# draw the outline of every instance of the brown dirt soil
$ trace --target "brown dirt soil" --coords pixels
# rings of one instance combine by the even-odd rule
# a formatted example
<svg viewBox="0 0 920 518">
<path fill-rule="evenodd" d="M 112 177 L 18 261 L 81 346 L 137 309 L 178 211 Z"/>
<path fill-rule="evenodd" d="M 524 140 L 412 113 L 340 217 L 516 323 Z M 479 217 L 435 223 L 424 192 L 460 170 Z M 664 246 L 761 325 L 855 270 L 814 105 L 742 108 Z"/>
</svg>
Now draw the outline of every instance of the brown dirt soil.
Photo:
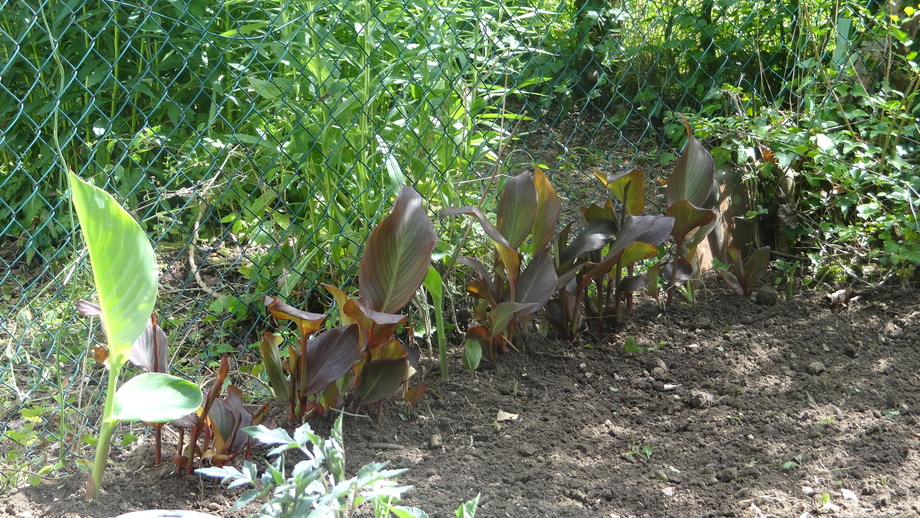
<svg viewBox="0 0 920 518">
<path fill-rule="evenodd" d="M 429 361 L 423 375 L 430 391 L 412 416 L 404 406 L 388 403 L 378 424 L 363 416 L 345 420 L 345 448 L 351 470 L 371 461 L 390 460 L 393 467 L 411 468 L 400 481 L 415 486 L 403 501 L 440 517 L 453 516 L 457 505 L 481 492 L 480 517 L 556 517 L 839 516 L 916 517 L 920 509 L 918 403 L 920 308 L 917 291 L 895 288 L 865 293 L 847 306 L 831 307 L 823 296 L 807 294 L 769 306 L 736 297 L 711 282 L 703 301 L 664 308 L 651 302 L 638 304 L 635 315 L 619 328 L 569 344 L 534 338 L 517 340 L 523 352 L 511 353 L 473 373 L 461 371 L 455 357 L 449 383 L 438 380 L 436 364 Z M 95 503 L 82 502 L 83 474 L 13 491 L 0 504 L 0 514 L 22 517 L 106 517 L 133 510 L 155 508 L 198 510 L 228 517 L 245 515 L 228 511 L 237 493 L 196 477 L 177 478 L 164 469 L 148 468 L 150 453 L 146 446 L 113 460 L 106 478 L 104 495 Z M 631 335 L 646 351 L 626 352 L 622 343 Z M 313 427 L 325 434 L 330 423 L 318 421 Z"/>
</svg>

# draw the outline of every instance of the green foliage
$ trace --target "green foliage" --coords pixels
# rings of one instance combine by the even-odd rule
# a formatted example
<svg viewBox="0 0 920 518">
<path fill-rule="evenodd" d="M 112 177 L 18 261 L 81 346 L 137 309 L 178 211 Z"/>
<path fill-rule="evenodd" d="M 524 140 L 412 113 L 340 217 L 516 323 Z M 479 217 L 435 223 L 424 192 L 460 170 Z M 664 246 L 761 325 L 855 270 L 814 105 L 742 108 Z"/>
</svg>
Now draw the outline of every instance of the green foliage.
<svg viewBox="0 0 920 518">
<path fill-rule="evenodd" d="M 242 471 L 230 466 L 198 469 L 195 473 L 220 479 L 231 488 L 254 485 L 235 502 L 234 511 L 261 498 L 266 499 L 256 517 L 331 517 L 342 518 L 354 516 L 362 505 L 372 506 L 376 517 L 426 518 L 427 514 L 418 509 L 396 505 L 410 486 L 398 486 L 396 479 L 405 469 L 386 469 L 387 463 L 371 463 L 360 468 L 354 477 L 347 477 L 343 442 L 342 425 L 343 413 L 336 420 L 328 440 L 314 434 L 308 423 L 296 428 L 293 438 L 283 429 L 270 430 L 262 426 L 248 427 L 243 430 L 262 444 L 274 446 L 267 456 L 276 457 L 260 476 L 255 465 L 245 460 Z M 479 496 L 458 508 L 457 516 L 474 518 Z M 288 474 L 285 462 L 288 450 L 299 450 L 306 460 L 300 460 Z"/>
<path fill-rule="evenodd" d="M 760 224 L 760 241 L 783 253 L 803 252 L 810 258 L 812 271 L 821 277 L 834 270 L 848 277 L 879 278 L 893 273 L 914 276 L 920 256 L 920 226 L 916 213 L 919 185 L 915 177 L 917 140 L 920 135 L 917 98 L 920 79 L 915 47 L 903 29 L 919 16 L 914 9 L 905 9 L 903 17 L 847 3 L 840 11 L 835 27 L 811 26 L 813 45 L 805 46 L 797 66 L 801 71 L 788 85 L 789 97 L 770 101 L 749 90 L 725 84 L 709 93 L 702 115 L 690 117 L 701 133 L 713 141 L 713 154 L 720 169 L 732 168 L 742 175 L 751 200 L 748 216 Z"/>
<path fill-rule="evenodd" d="M 109 341 L 108 352 L 109 378 L 102 423 L 93 470 L 87 486 L 87 498 L 92 499 L 98 496 L 112 436 L 119 421 L 163 422 L 181 417 L 195 410 L 201 404 L 201 393 L 194 383 L 160 372 L 144 372 L 118 389 L 118 374 L 130 355 L 134 343 L 143 333 L 153 309 L 157 290 L 157 282 L 153 249 L 139 225 L 108 193 L 85 182 L 71 172 L 70 181 L 74 208 L 77 213 L 90 256 L 102 323 Z"/>
</svg>

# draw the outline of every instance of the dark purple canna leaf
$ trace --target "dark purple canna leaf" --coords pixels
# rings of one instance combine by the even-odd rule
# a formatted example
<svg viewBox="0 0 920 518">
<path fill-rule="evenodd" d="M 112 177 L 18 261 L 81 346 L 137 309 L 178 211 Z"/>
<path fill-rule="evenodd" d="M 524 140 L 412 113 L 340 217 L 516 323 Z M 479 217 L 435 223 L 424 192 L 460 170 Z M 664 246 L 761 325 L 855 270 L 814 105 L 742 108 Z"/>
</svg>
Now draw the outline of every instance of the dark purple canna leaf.
<svg viewBox="0 0 920 518">
<path fill-rule="evenodd" d="M 744 263 L 744 272 L 745 282 L 748 287 L 749 291 L 752 291 L 754 286 L 766 272 L 768 268 L 771 252 L 771 247 L 761 247 L 751 253 Z"/>
<path fill-rule="evenodd" d="M 742 264 L 741 250 L 736 247 L 727 247 L 730 271 L 718 270 L 719 274 L 726 283 L 736 294 L 744 296 L 751 296 L 753 292 L 753 286 L 767 271 L 771 251 L 770 247 L 763 247 L 756 250 Z"/>
<path fill-rule="evenodd" d="M 502 302 L 489 313 L 490 327 L 490 339 L 502 334 L 507 330 L 511 322 L 514 317 L 529 314 L 539 310 L 542 306 L 536 303 Z"/>
<path fill-rule="evenodd" d="M 76 302 L 76 308 L 78 312 L 85 316 L 90 317 L 94 317 L 101 318 L 101 310 L 100 305 L 81 299 Z"/>
<path fill-rule="evenodd" d="M 489 276 L 481 262 L 475 259 L 466 257 L 459 257 L 457 263 L 472 267 L 476 270 L 477 276 L 476 280 L 468 284 L 467 289 L 473 295 L 488 301 L 490 305 L 494 307 L 502 297 L 502 288 L 496 285 Z"/>
<path fill-rule="evenodd" d="M 493 241 L 507 277 L 510 289 L 513 291 L 519 275 L 521 262 L 520 255 L 517 250 L 510 246 L 509 242 L 485 216 L 477 207 L 466 206 L 468 207 L 444 209 L 439 217 L 454 215 L 468 215 L 477 219 L 484 231 Z"/>
<path fill-rule="evenodd" d="M 498 230 L 507 240 L 511 249 L 518 249 L 532 231 L 536 220 L 537 206 L 537 191 L 530 173 L 526 172 L 518 175 L 507 181 L 501 193 L 496 212 L 497 221 L 496 225 Z"/>
<path fill-rule="evenodd" d="M 714 161 L 711 155 L 693 135 L 688 122 L 684 119 L 685 124 L 688 135 L 688 140 L 683 151 L 677 161 L 675 169 L 669 177 L 665 193 L 668 206 L 685 199 L 697 207 L 703 207 L 707 206 L 714 191 Z"/>
<path fill-rule="evenodd" d="M 512 249 L 508 241 L 491 222 L 480 209 L 472 206 L 464 206 L 466 207 L 444 209 L 440 214 L 440 218 L 456 215 L 466 215 L 474 217 L 479 223 L 485 233 L 494 241 L 497 246 Z"/>
<path fill-rule="evenodd" d="M 233 438 L 234 432 L 237 428 L 238 422 L 235 415 L 227 404 L 220 400 L 215 400 L 211 407 L 207 418 L 210 424 L 210 428 L 214 436 L 214 442 L 211 448 L 211 455 L 205 452 L 205 456 L 212 456 L 218 454 L 224 454 L 228 452 Z"/>
<path fill-rule="evenodd" d="M 646 287 L 650 283 L 650 279 L 644 275 L 636 275 L 632 276 L 628 276 L 622 279 L 622 280 L 617 288 L 617 292 L 628 293 L 633 293 Z"/>
<path fill-rule="evenodd" d="M 389 215 L 373 230 L 367 240 L 359 268 L 359 289 L 363 302 L 372 310 L 387 313 L 395 313 L 401 310 L 413 297 L 423 282 L 431 262 L 431 253 L 437 240 L 432 223 L 422 205 L 421 196 L 412 188 L 404 186 L 400 192 Z"/>
<path fill-rule="evenodd" d="M 552 186 L 542 169 L 538 167 L 534 172 L 533 181 L 537 195 L 537 211 L 532 232 L 534 240 L 534 253 L 538 253 L 548 246 L 555 233 L 561 211 L 561 201 Z"/>
<path fill-rule="evenodd" d="M 538 304 L 538 307 L 543 307 L 556 289 L 557 277 L 552 257 L 545 251 L 536 256 L 525 269 L 518 282 L 515 294 L 516 302 Z"/>
<path fill-rule="evenodd" d="M 692 278 L 693 270 L 692 264 L 686 258 L 680 258 L 665 265 L 663 271 L 665 278 L 670 282 L 673 287 L 678 287 L 682 285 Z"/>
<path fill-rule="evenodd" d="M 566 264 L 584 254 L 601 249 L 612 241 L 616 237 L 617 231 L 617 227 L 613 220 L 599 218 L 592 221 L 573 239 L 571 243 L 560 252 L 559 258 L 560 264 Z"/>
<path fill-rule="evenodd" d="M 604 219 L 612 221 L 616 221 L 616 215 L 614 211 L 614 207 L 612 201 L 609 200 L 602 204 L 595 203 L 581 209 L 583 216 L 588 223 L 590 223 L 598 219 Z"/>
<path fill-rule="evenodd" d="M 306 382 L 300 389 L 302 395 L 307 396 L 319 393 L 328 385 L 348 372 L 354 364 L 357 359 L 360 348 L 360 335 L 357 324 L 351 324 L 347 326 L 324 331 L 308 343 L 306 357 Z"/>
<path fill-rule="evenodd" d="M 643 171 L 639 169 L 632 169 L 634 170 L 616 175 L 608 175 L 596 171 L 595 175 L 625 207 L 627 215 L 637 216 L 642 215 L 645 207 L 645 175 Z"/>
<path fill-rule="evenodd" d="M 146 327 L 143 333 L 135 340 L 129 353 L 129 362 L 136 367 L 148 372 L 168 372 L 167 338 L 164 331 L 151 321 Z M 81 299 L 76 302 L 76 310 L 84 316 L 101 318 L 101 307 L 97 304 Z"/>
<path fill-rule="evenodd" d="M 168 372 L 167 337 L 164 331 L 158 325 L 154 325 L 151 321 L 147 326 L 144 331 L 133 344 L 129 354 L 128 361 L 136 367 L 148 372 L 159 372 L 163 373 Z"/>
<path fill-rule="evenodd" d="M 386 358 L 367 362 L 359 373 L 353 393 L 356 403 L 362 405 L 367 405 L 381 401 L 397 393 L 407 378 L 409 370 L 408 362 L 404 359 L 390 359 Z"/>
</svg>

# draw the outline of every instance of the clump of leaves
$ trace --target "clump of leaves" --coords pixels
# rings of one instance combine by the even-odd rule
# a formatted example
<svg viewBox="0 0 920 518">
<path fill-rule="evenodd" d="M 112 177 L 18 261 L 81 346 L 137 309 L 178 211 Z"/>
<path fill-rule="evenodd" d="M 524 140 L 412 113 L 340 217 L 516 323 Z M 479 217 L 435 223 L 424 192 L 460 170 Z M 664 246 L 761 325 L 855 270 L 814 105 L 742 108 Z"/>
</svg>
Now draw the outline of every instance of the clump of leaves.
<svg viewBox="0 0 920 518">
<path fill-rule="evenodd" d="M 162 372 L 145 372 L 118 386 L 119 373 L 131 355 L 135 344 L 148 326 L 154 308 L 157 291 L 157 277 L 153 248 L 140 226 L 109 194 L 69 173 L 69 180 L 74 206 L 89 253 L 98 300 L 98 312 L 107 339 L 108 385 L 95 458 L 86 493 L 87 500 L 98 497 L 113 435 L 120 421 L 160 423 L 179 418 L 195 410 L 201 403 L 201 393 L 196 384 Z M 155 352 L 152 356 L 155 369 L 164 353 Z M 157 331 L 152 327 L 152 340 L 157 341 Z"/>
<path fill-rule="evenodd" d="M 722 269 L 717 270 L 721 278 L 736 294 L 749 297 L 753 295 L 753 288 L 768 269 L 771 250 L 770 247 L 763 247 L 753 251 L 743 263 L 740 249 L 736 247 L 727 247 L 727 254 L 729 259 L 728 270 Z"/>
<path fill-rule="evenodd" d="M 666 215 L 675 219 L 671 234 L 675 242 L 671 259 L 662 266 L 666 280 L 669 284 L 667 303 L 672 303 L 675 290 L 691 279 L 698 270 L 696 258 L 696 248 L 714 228 L 718 215 L 714 209 L 717 186 L 714 176 L 714 161 L 711 155 L 694 136 L 688 121 L 684 119 L 688 140 L 668 180 L 665 194 L 668 205 Z"/>
<path fill-rule="evenodd" d="M 290 345 L 288 362 L 282 362 L 279 350 L 281 337 L 265 332 L 262 344 L 262 355 L 270 383 L 277 397 L 289 400 L 292 415 L 302 418 L 320 415 L 346 401 L 358 407 L 381 402 L 402 389 L 403 399 L 416 403 L 425 387 L 408 388 L 407 381 L 414 371 L 411 366 L 418 360 L 417 350 L 410 350 L 395 334 L 407 318 L 399 313 L 410 301 L 427 275 L 436 238 L 433 226 L 422 205 L 420 194 L 405 186 L 399 193 L 390 214 L 370 233 L 359 267 L 359 298 L 351 298 L 338 287 L 324 285 L 336 301 L 340 317 L 340 326 L 320 332 L 314 339 L 308 340 L 309 336 L 318 331 L 324 316 L 301 311 L 273 298 L 265 298 L 269 313 L 278 319 L 296 321 L 300 335 L 298 342 Z"/>
<path fill-rule="evenodd" d="M 468 329 L 464 357 L 464 365 L 475 370 L 483 353 L 490 359 L 507 350 L 512 342 L 513 334 L 524 318 L 543 308 L 556 288 L 557 276 L 550 244 L 555 234 L 561 208 L 560 199 L 541 169 L 537 168 L 533 173 L 522 173 L 506 181 L 499 199 L 494 225 L 479 208 L 469 206 L 443 210 L 441 217 L 464 214 L 475 218 L 495 246 L 495 256 L 490 269 L 474 258 L 462 257 L 458 262 L 474 269 L 475 277 L 467 286 L 467 292 L 480 301 L 474 312 L 478 324 Z M 528 263 L 522 251 L 526 245 L 530 258 Z"/>
<path fill-rule="evenodd" d="M 241 453 L 248 459 L 251 454 L 252 446 L 259 444 L 241 431 L 245 427 L 262 424 L 269 406 L 266 402 L 252 414 L 244 407 L 242 390 L 232 384 L 228 386 L 223 400 L 219 399 L 225 382 L 229 374 L 230 365 L 227 356 L 222 356 L 214 382 L 204 397 L 204 402 L 199 410 L 173 422 L 180 430 L 177 453 L 172 457 L 178 473 L 191 472 L 192 468 L 206 463 L 217 466 L 224 466 Z M 187 446 L 185 442 L 185 428 L 190 429 Z M 274 423 L 269 420 L 265 425 L 274 429 Z"/>
<path fill-rule="evenodd" d="M 245 460 L 242 471 L 232 466 L 203 468 L 195 471 L 202 475 L 218 478 L 229 487 L 254 486 L 238 499 L 233 509 L 238 509 L 261 498 L 266 500 L 257 516 L 294 518 L 307 517 L 351 517 L 364 504 L 373 506 L 375 516 L 384 518 L 393 514 L 400 517 L 424 518 L 428 515 L 418 509 L 396 505 L 402 496 L 412 486 L 399 486 L 395 478 L 408 470 L 402 469 L 386 469 L 388 463 L 373 463 L 363 466 L 353 478 L 346 475 L 341 413 L 333 426 L 329 440 L 314 434 L 306 422 L 296 429 L 292 438 L 284 429 L 270 430 L 262 426 L 248 427 L 243 430 L 260 443 L 275 447 L 266 454 L 275 458 L 260 476 L 254 463 Z M 288 475 L 285 465 L 286 453 L 291 450 L 299 450 L 306 459 L 298 462 Z M 474 518 L 479 496 L 461 506 L 456 513 L 458 517 Z"/>
</svg>

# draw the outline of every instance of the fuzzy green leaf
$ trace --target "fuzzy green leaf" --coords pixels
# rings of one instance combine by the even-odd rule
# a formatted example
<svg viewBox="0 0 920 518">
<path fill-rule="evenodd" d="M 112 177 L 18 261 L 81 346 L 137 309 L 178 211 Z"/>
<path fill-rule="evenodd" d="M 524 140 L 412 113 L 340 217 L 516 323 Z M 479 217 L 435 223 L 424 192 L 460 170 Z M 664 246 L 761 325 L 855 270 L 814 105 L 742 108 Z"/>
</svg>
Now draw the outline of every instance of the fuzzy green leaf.
<svg viewBox="0 0 920 518">
<path fill-rule="evenodd" d="M 141 335 L 148 323 L 154 308 L 157 291 L 157 276 L 154 252 L 149 240 L 137 222 L 108 193 L 82 180 L 74 174 L 70 173 L 73 202 L 89 253 L 101 314 L 101 319 L 108 342 L 110 358 L 110 368 L 117 370 L 124 364 L 136 339 Z"/>
<path fill-rule="evenodd" d="M 160 373 L 143 373 L 127 381 L 115 393 L 113 412 L 110 418 L 118 421 L 159 423 L 166 422 L 183 417 L 195 411 L 201 406 L 202 392 L 196 384 L 171 375 Z"/>
</svg>

